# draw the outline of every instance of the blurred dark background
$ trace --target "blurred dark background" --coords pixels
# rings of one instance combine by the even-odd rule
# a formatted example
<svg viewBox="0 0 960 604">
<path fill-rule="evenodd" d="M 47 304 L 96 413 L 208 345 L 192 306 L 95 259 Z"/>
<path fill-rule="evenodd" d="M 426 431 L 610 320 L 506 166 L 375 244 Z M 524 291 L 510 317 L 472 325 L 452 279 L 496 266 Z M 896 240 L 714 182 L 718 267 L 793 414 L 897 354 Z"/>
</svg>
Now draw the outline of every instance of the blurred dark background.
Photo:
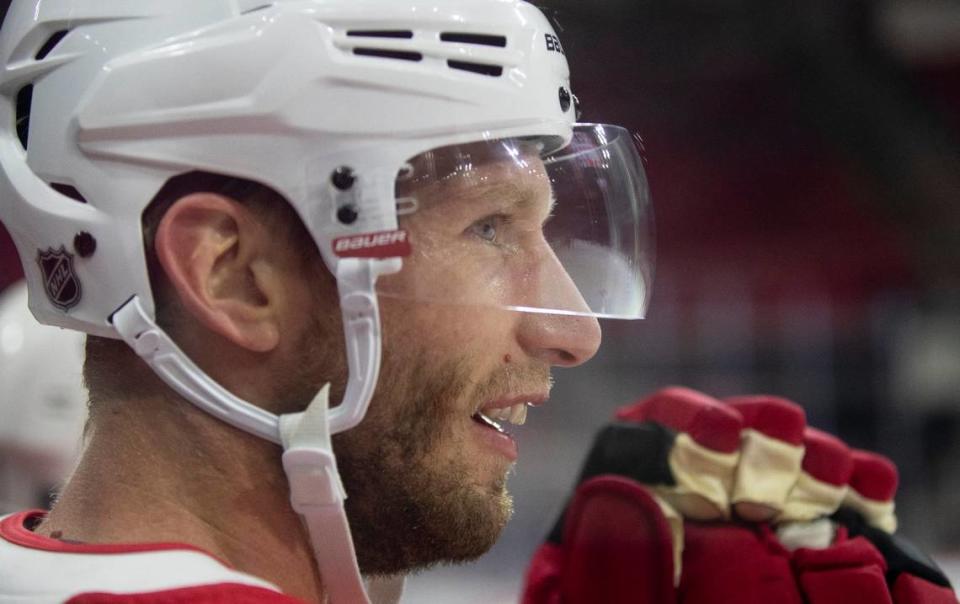
<svg viewBox="0 0 960 604">
<path fill-rule="evenodd" d="M 898 509 L 903 531 L 950 566 L 960 548 L 960 525 L 952 511 L 960 507 L 960 23 L 960 2 L 935 0 L 766 2 L 757 0 L 567 0 L 548 3 L 573 72 L 573 87 L 583 106 L 583 120 L 622 124 L 642 135 L 657 217 L 658 264 L 649 318 L 641 322 L 606 322 L 603 352 L 586 367 L 558 372 L 554 398 L 520 429 L 521 459 L 513 484 L 518 514 L 495 549 L 476 565 L 427 573 L 412 582 L 408 601 L 436 601 L 454 584 L 459 602 L 509 601 L 518 589 L 525 563 L 561 506 L 592 435 L 616 407 L 664 385 L 683 384 L 719 396 L 765 391 L 789 397 L 805 406 L 810 422 L 839 435 L 851 444 L 888 454 L 902 470 Z M 0 289 L 21 275 L 14 248 L 0 230 Z"/>
</svg>

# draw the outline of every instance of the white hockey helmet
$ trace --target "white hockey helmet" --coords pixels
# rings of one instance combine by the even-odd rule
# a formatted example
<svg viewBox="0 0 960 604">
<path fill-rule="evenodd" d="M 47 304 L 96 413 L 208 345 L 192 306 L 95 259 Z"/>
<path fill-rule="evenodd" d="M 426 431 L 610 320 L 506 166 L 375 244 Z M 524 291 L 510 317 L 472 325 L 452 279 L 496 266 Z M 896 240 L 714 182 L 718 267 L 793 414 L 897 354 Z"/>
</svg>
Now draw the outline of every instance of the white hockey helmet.
<svg viewBox="0 0 960 604">
<path fill-rule="evenodd" d="M 6 478 L 0 482 L 0 513 L 13 511 L 12 506 L 36 505 L 44 503 L 41 494 L 63 481 L 75 462 L 80 448 L 87 401 L 86 391 L 82 383 L 84 334 L 39 324 L 28 310 L 26 285 L 19 282 L 5 288 L 0 296 L 0 393 L 0 471 Z"/>
<path fill-rule="evenodd" d="M 377 381 L 381 347 L 378 294 L 468 304 L 474 300 L 425 282 L 399 292 L 378 286 L 378 276 L 403 270 L 404 258 L 426 244 L 410 238 L 404 223 L 431 212 L 449 212 L 449 200 L 467 200 L 494 219 L 525 201 L 488 186 L 490 178 L 507 181 L 524 176 L 549 185 L 536 192 L 542 211 L 536 220 L 517 221 L 509 282 L 495 271 L 477 278 L 497 290 L 496 305 L 518 311 L 638 318 L 645 313 L 652 276 L 652 217 L 643 166 L 629 133 L 617 127 L 575 124 L 576 104 L 561 43 L 546 17 L 528 2 L 510 0 L 14 0 L 3 25 L 0 52 L 0 216 L 17 245 L 29 284 L 31 309 L 40 321 L 126 341 L 171 387 L 193 403 L 234 426 L 281 444 L 295 508 L 305 516 L 312 535 L 328 534 L 318 560 L 325 577 L 345 576 L 342 552 L 351 549 L 329 435 L 361 422 Z M 197 170 L 258 181 L 282 195 L 298 213 L 338 283 L 350 374 L 343 402 L 330 412 L 321 394 L 306 413 L 279 418 L 232 395 L 203 373 L 156 325 L 141 230 L 142 211 L 171 177 Z M 359 596 L 346 579 L 330 586 L 335 601 Z M 314 429 L 297 431 L 306 420 Z"/>
</svg>

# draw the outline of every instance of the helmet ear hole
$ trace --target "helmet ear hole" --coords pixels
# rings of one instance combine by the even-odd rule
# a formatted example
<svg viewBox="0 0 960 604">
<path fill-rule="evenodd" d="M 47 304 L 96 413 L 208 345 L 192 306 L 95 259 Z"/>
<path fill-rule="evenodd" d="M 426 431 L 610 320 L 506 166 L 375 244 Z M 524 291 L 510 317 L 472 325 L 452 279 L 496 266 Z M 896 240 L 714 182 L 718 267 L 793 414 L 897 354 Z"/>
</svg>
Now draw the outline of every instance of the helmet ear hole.
<svg viewBox="0 0 960 604">
<path fill-rule="evenodd" d="M 18 137 L 24 150 L 28 150 L 30 117 L 32 106 L 33 84 L 28 84 L 19 90 L 16 99 L 16 128 Z M 70 30 L 64 29 L 52 33 L 39 48 L 34 56 L 35 60 L 40 61 L 47 57 L 66 36 Z"/>
<path fill-rule="evenodd" d="M 63 39 L 70 31 L 65 29 L 57 31 L 50 36 L 37 52 L 35 56 L 35 60 L 41 60 L 50 54 L 53 50 Z"/>
<path fill-rule="evenodd" d="M 241 14 L 245 15 L 248 14 L 269 8 L 272 6 L 272 3 L 263 3 L 265 4 L 258 5 L 241 11 Z"/>
<path fill-rule="evenodd" d="M 29 84 L 20 89 L 16 98 L 16 129 L 19 140 L 24 150 L 27 150 L 28 144 L 30 117 L 32 104 L 33 84 Z"/>
<path fill-rule="evenodd" d="M 65 196 L 77 202 L 86 204 L 87 202 L 86 198 L 74 186 L 62 183 L 52 182 L 48 184 L 52 189 Z"/>
</svg>

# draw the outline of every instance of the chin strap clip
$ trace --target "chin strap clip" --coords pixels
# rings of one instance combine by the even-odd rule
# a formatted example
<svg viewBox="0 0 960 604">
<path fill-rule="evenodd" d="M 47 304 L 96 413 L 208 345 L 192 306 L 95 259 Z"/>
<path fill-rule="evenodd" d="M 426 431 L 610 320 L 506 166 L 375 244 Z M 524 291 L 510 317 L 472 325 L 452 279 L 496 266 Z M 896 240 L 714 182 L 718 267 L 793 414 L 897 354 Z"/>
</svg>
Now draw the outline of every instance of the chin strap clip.
<svg viewBox="0 0 960 604">
<path fill-rule="evenodd" d="M 360 573 L 344 506 L 346 494 L 341 482 L 332 448 L 328 411 L 329 385 L 325 385 L 304 412 L 280 416 L 280 431 L 284 449 L 282 460 L 290 488 L 292 507 L 304 520 L 327 594 L 334 604 L 370 604 Z"/>
</svg>

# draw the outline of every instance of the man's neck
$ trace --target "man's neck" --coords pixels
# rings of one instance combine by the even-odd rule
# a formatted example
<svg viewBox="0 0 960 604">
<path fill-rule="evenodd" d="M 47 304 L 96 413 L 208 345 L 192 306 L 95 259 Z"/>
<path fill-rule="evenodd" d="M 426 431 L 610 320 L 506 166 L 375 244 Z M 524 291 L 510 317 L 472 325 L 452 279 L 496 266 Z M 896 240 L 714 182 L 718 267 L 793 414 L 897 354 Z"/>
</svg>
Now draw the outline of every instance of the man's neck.
<svg viewBox="0 0 960 604">
<path fill-rule="evenodd" d="M 299 519 L 288 504 L 288 487 L 281 467 L 280 448 L 234 429 L 184 402 L 162 398 L 136 400 L 115 407 L 116 413 L 103 413 L 95 418 L 81 462 L 46 519 L 37 530 L 40 534 L 89 543 L 174 542 L 194 545 L 227 562 L 234 568 L 272 582 L 289 595 L 311 602 L 323 602 L 322 586 L 307 536 Z"/>
</svg>

